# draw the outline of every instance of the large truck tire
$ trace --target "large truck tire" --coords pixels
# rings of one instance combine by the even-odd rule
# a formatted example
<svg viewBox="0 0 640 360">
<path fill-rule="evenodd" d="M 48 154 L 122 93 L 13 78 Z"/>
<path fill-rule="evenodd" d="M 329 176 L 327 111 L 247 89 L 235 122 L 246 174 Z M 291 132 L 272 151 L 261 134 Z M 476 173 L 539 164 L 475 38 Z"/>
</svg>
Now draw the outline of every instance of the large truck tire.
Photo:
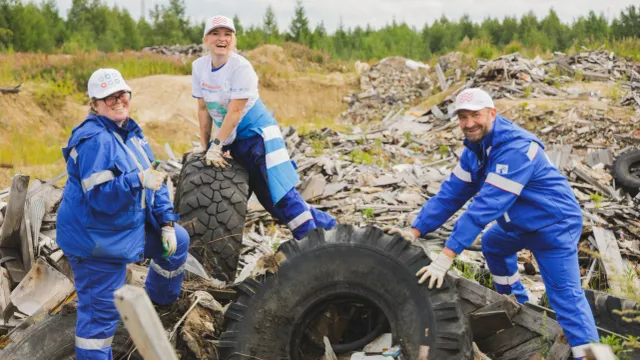
<svg viewBox="0 0 640 360">
<path fill-rule="evenodd" d="M 209 274 L 216 279 L 230 283 L 235 279 L 237 266 L 242 243 L 242 238 L 247 210 L 247 204 L 249 192 L 247 171 L 240 165 L 232 159 L 227 160 L 232 166 L 225 168 L 218 168 L 206 165 L 203 158 L 193 155 L 185 156 L 176 193 L 175 206 L 180 216 L 180 222 L 186 229 L 190 236 L 190 253 L 201 262 Z"/>
<path fill-rule="evenodd" d="M 43 319 L 31 325 L 21 333 L 18 341 L 9 343 L 5 349 L 0 351 L 0 359 L 7 360 L 66 360 L 75 358 L 75 333 L 77 313 L 67 314 L 46 315 Z M 112 345 L 113 359 L 128 359 L 131 354 L 130 359 L 141 360 L 143 359 L 135 349 L 133 342 L 124 326 L 120 323 L 117 328 Z"/>
<path fill-rule="evenodd" d="M 472 355 L 471 334 L 455 288 L 448 279 L 439 290 L 418 284 L 416 272 L 431 262 L 422 248 L 411 244 L 401 237 L 386 235 L 381 229 L 371 226 L 359 228 L 349 225 L 338 225 L 333 230 L 314 229 L 303 239 L 284 242 L 277 250 L 285 256 L 275 272 L 248 279 L 237 285 L 238 296 L 225 313 L 226 330 L 220 337 L 219 348 L 222 360 L 275 359 L 305 360 L 301 348 L 310 318 L 322 304 L 337 298 L 358 297 L 373 303 L 387 318 L 395 344 L 400 344 L 406 359 L 470 359 Z"/>
<path fill-rule="evenodd" d="M 615 180 L 616 186 L 622 188 L 631 195 L 634 196 L 640 191 L 640 149 L 635 149 L 623 153 L 616 158 L 612 166 L 612 174 Z"/>
</svg>

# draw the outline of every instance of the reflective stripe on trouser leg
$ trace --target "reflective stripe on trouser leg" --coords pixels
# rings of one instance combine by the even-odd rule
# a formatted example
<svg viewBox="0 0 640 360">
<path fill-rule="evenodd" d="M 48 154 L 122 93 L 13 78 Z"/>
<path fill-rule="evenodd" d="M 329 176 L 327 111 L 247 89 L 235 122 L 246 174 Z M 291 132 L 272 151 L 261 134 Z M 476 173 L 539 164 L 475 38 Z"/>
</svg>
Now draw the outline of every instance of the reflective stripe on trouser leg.
<svg viewBox="0 0 640 360">
<path fill-rule="evenodd" d="M 498 224 L 494 224 L 482 237 L 482 251 L 492 275 L 494 287 L 498 293 L 505 294 L 514 294 L 519 303 L 523 303 L 529 300 L 526 290 L 519 279 L 517 263 L 517 251 L 522 248 L 520 240 L 513 237 L 506 233 Z"/>
<path fill-rule="evenodd" d="M 312 229 L 318 227 L 311 211 L 310 207 L 302 198 L 298 191 L 294 188 L 287 192 L 283 198 L 273 207 L 273 215 L 279 219 L 287 225 L 296 239 L 300 239 L 306 236 L 307 232 Z"/>
<path fill-rule="evenodd" d="M 577 360 L 578 359 L 583 359 L 586 355 L 586 348 L 590 346 L 590 344 L 584 344 L 586 345 L 575 346 L 571 348 L 573 358 Z"/>
<path fill-rule="evenodd" d="M 175 253 L 166 259 L 162 257 L 164 250 L 162 246 L 161 236 L 153 230 L 148 230 L 146 234 L 145 257 L 151 258 L 150 266 L 147 278 L 145 282 L 145 287 L 150 298 L 155 304 L 167 305 L 172 303 L 178 299 L 184 277 L 184 265 L 186 261 L 189 244 L 189 236 L 186 230 L 178 224 L 175 227 L 177 243 L 177 248 Z"/>
<path fill-rule="evenodd" d="M 107 263 L 98 261 L 83 259 L 67 255 L 71 265 L 74 275 L 75 286 L 78 298 L 77 313 L 78 318 L 76 326 L 76 359 L 81 360 L 112 360 L 112 354 L 111 345 L 119 318 L 119 314 L 115 306 L 113 292 L 124 285 L 126 276 L 126 265 L 122 263 Z"/>
</svg>

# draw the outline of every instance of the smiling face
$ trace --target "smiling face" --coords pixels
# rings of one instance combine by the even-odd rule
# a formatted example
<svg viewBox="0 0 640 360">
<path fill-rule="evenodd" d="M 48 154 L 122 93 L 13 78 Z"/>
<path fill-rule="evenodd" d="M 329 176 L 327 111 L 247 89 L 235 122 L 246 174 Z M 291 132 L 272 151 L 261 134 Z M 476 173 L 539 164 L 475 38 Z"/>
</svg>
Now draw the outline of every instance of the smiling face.
<svg viewBox="0 0 640 360">
<path fill-rule="evenodd" d="M 480 110 L 458 110 L 457 112 L 459 125 L 465 136 L 470 142 L 479 142 L 491 131 L 494 120 L 496 116 L 496 108 L 485 108 Z"/>
<path fill-rule="evenodd" d="M 129 117 L 131 100 L 131 93 L 127 91 L 119 91 L 102 99 L 97 99 L 92 102 L 92 106 L 95 112 L 99 115 L 106 117 L 120 125 Z"/>
<path fill-rule="evenodd" d="M 205 46 L 207 47 L 212 55 L 219 56 L 226 56 L 230 55 L 233 48 L 235 44 L 235 35 L 233 31 L 229 29 L 222 27 L 214 29 L 207 34 L 204 39 Z"/>
</svg>

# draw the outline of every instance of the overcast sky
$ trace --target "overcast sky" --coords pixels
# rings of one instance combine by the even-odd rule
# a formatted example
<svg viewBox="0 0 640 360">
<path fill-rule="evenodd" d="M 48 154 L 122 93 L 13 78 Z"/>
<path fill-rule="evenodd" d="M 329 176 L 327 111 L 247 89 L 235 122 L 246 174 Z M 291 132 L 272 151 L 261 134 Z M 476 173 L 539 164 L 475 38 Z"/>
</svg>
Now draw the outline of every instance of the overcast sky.
<svg viewBox="0 0 640 360">
<path fill-rule="evenodd" d="M 619 16 L 621 10 L 634 3 L 620 0 L 535 0 L 357 0 L 302 0 L 312 27 L 323 20 L 328 32 L 333 32 L 338 25 L 341 17 L 346 27 L 364 26 L 368 23 L 377 29 L 389 23 L 394 19 L 405 22 L 420 29 L 426 22 L 430 23 L 444 15 L 451 19 L 456 19 L 467 13 L 475 23 L 489 17 L 519 16 L 531 10 L 540 18 L 546 15 L 552 6 L 564 23 L 571 22 L 579 16 L 586 16 L 591 9 L 598 14 L 602 13 L 610 19 Z M 219 14 L 231 17 L 237 14 L 243 26 L 260 24 L 267 6 L 271 4 L 274 9 L 280 29 L 286 29 L 292 18 L 296 0 L 186 0 L 187 14 L 195 21 L 200 21 L 207 17 Z M 156 4 L 167 4 L 169 0 L 102 0 L 109 4 L 127 8 L 136 20 L 141 15 L 143 1 L 147 12 Z M 64 18 L 73 0 L 58 0 L 61 14 Z"/>
</svg>

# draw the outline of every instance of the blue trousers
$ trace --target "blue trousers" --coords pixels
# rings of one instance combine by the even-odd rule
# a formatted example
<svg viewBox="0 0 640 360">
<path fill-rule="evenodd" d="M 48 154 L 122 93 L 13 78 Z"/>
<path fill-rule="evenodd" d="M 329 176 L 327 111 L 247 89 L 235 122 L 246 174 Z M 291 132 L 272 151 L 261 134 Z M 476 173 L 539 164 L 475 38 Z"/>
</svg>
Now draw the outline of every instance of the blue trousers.
<svg viewBox="0 0 640 360">
<path fill-rule="evenodd" d="M 528 296 L 520 280 L 517 264 L 517 252 L 524 248 L 531 250 L 539 266 L 551 307 L 556 312 L 557 320 L 563 328 L 568 341 L 573 349 L 575 358 L 581 345 L 600 341 L 591 310 L 581 286 L 578 259 L 577 245 L 582 231 L 582 219 L 577 217 L 567 219 L 530 233 L 515 234 L 504 231 L 496 222 L 482 237 L 482 250 L 492 275 L 495 288 L 501 294 L 514 294 L 519 302 L 523 303 L 528 300 Z"/>
<path fill-rule="evenodd" d="M 304 201 L 298 191 L 294 188 L 290 189 L 283 198 L 274 204 L 269 190 L 266 163 L 264 141 L 261 136 L 256 136 L 241 140 L 235 140 L 229 147 L 232 157 L 248 170 L 250 193 L 254 192 L 257 198 L 263 206 L 272 216 L 288 226 L 297 240 L 305 237 L 308 231 L 315 228 L 332 229 L 336 224 L 335 218 L 326 213 L 316 209 Z"/>
<path fill-rule="evenodd" d="M 78 258 L 74 256 L 67 256 L 69 260 L 73 271 L 76 291 L 78 297 L 76 335 L 76 359 L 81 360 L 109 360 L 113 359 L 111 346 L 117 325 L 120 318 L 114 302 L 114 292 L 125 284 L 126 274 L 126 263 L 109 262 Z M 160 234 L 155 231 L 146 230 L 145 257 L 151 258 L 151 264 L 145 284 L 146 290 L 149 296 L 154 303 L 167 305 L 175 301 L 179 296 L 184 274 L 184 265 L 186 261 L 189 244 L 189 235 L 183 227 L 176 225 L 177 249 L 174 255 L 166 259 L 162 258 L 163 250 Z"/>
</svg>

